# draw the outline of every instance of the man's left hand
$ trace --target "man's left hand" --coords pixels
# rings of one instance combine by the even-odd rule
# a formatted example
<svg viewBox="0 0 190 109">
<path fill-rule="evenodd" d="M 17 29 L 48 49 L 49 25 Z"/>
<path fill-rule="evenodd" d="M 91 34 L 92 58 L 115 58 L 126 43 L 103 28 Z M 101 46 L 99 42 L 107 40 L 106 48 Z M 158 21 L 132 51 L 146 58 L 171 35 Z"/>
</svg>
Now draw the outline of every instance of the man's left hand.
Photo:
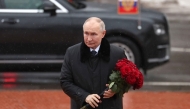
<svg viewBox="0 0 190 109">
<path fill-rule="evenodd" d="M 110 97 L 114 96 L 115 92 L 113 92 L 110 88 L 107 92 L 106 90 L 103 95 L 105 96 L 102 98 L 112 98 Z M 109 84 L 106 84 L 107 87 L 109 87 Z"/>
</svg>

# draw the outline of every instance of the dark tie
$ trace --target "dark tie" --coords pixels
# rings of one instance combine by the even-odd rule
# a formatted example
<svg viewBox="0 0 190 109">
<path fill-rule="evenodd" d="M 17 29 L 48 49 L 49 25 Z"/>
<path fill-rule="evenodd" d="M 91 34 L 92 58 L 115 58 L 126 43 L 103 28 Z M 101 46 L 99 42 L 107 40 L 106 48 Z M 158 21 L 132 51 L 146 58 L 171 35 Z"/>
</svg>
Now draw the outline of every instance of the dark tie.
<svg viewBox="0 0 190 109">
<path fill-rule="evenodd" d="M 93 57 L 98 53 L 94 50 L 91 51 L 91 56 Z"/>
</svg>

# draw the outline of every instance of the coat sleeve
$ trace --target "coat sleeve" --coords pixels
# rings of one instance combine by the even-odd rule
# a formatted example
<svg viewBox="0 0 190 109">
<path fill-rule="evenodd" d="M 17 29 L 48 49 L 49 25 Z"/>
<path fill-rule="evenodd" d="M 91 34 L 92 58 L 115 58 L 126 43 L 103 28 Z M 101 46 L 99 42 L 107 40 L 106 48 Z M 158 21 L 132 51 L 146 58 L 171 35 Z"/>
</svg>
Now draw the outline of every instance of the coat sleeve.
<svg viewBox="0 0 190 109">
<path fill-rule="evenodd" d="M 75 100 L 75 102 L 80 106 L 84 106 L 82 105 L 86 104 L 85 101 L 86 97 L 90 94 L 84 90 L 83 89 L 79 87 L 74 84 L 73 75 L 73 74 L 70 61 L 71 61 L 70 59 L 71 55 L 68 54 L 70 54 L 69 52 L 69 48 L 66 52 L 64 59 L 64 61 L 62 65 L 60 79 L 60 84 L 62 89 L 71 99 Z"/>
</svg>

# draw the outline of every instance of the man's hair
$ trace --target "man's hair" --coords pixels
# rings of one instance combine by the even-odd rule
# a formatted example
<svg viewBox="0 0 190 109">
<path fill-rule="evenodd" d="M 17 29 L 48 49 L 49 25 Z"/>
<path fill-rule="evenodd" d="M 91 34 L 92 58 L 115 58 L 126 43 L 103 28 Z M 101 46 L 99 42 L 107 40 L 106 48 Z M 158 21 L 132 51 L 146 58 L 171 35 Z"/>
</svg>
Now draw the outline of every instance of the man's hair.
<svg viewBox="0 0 190 109">
<path fill-rule="evenodd" d="M 105 24 L 100 18 L 96 17 L 91 17 L 89 18 L 84 22 L 83 27 L 85 23 L 89 21 L 93 20 L 97 21 L 100 25 L 102 31 L 105 31 Z"/>
</svg>

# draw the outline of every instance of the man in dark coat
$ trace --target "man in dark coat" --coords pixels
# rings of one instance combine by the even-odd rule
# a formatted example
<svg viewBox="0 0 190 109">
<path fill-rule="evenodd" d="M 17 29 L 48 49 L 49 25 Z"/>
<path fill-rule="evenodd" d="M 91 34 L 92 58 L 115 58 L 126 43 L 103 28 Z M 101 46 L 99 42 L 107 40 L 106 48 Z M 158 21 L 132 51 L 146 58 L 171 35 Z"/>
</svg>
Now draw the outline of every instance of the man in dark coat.
<svg viewBox="0 0 190 109">
<path fill-rule="evenodd" d="M 122 98 L 120 97 L 110 89 L 106 91 L 104 91 L 108 85 L 109 80 L 109 76 L 114 68 L 117 61 L 118 60 L 122 58 L 126 57 L 123 50 L 120 48 L 109 44 L 109 43 L 104 37 L 106 33 L 105 26 L 104 22 L 99 18 L 95 17 L 90 17 L 92 18 L 87 19 L 84 24 L 83 27 L 84 37 L 84 41 L 68 48 L 65 55 L 63 64 L 62 66 L 60 80 L 61 86 L 63 90 L 71 99 L 71 109 L 79 109 L 86 104 L 90 105 L 90 109 L 94 108 L 99 109 L 122 109 L 123 107 L 122 102 Z M 103 99 L 100 99 L 100 98 L 99 94 L 103 92 L 104 90 Z M 92 51 L 93 53 L 90 52 Z"/>
</svg>

